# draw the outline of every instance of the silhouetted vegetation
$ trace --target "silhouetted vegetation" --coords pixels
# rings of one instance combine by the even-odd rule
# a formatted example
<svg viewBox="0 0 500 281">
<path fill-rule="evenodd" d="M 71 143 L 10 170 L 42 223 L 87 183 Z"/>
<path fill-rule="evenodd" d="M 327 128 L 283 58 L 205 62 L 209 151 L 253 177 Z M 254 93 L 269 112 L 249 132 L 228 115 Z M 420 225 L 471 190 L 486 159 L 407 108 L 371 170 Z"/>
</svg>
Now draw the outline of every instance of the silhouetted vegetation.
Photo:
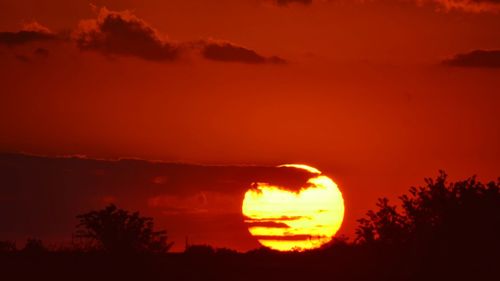
<svg viewBox="0 0 500 281">
<path fill-rule="evenodd" d="M 378 199 L 377 210 L 368 212 L 366 217 L 358 220 L 359 224 L 356 234 L 356 242 L 367 247 L 390 252 L 394 256 L 407 261 L 407 262 L 398 261 L 399 265 L 408 269 L 412 276 L 418 276 L 425 278 L 438 276 L 445 279 L 452 278 L 461 279 L 467 276 L 474 279 L 487 277 L 498 268 L 500 260 L 500 181 L 483 184 L 472 177 L 466 180 L 453 183 L 447 182 L 447 175 L 442 171 L 436 179 L 426 179 L 426 186 L 410 188 L 409 193 L 399 197 L 401 202 L 400 206 L 390 205 L 387 198 Z"/>
<path fill-rule="evenodd" d="M 385 198 L 379 199 L 377 204 L 378 210 L 367 212 L 367 218 L 358 220 L 359 226 L 356 232 L 358 242 L 365 243 L 371 243 L 375 242 L 391 244 L 409 242 L 416 242 L 420 243 L 438 239 L 445 239 L 461 243 L 468 240 L 487 240 L 496 237 L 500 237 L 500 183 L 491 182 L 486 184 L 477 181 L 475 177 L 454 183 L 448 183 L 446 174 L 442 170 L 436 180 L 426 179 L 426 186 L 410 188 L 409 193 L 400 197 L 401 203 L 399 212 L 396 205 L 389 205 L 389 200 Z"/>
<path fill-rule="evenodd" d="M 14 276 L 5 280 L 16 280 L 49 277 L 53 280 L 140 280 L 153 279 L 194 280 L 342 280 L 497 280 L 500 275 L 500 181 L 483 184 L 474 177 L 453 183 L 449 182 L 445 173 L 441 172 L 436 179 L 427 179 L 424 187 L 411 187 L 408 193 L 399 197 L 400 204 L 393 206 L 387 198 L 379 199 L 374 210 L 368 212 L 365 218 L 360 219 L 355 238 L 352 243 L 344 236 L 335 237 L 328 245 L 312 251 L 283 253 L 264 248 L 255 249 L 246 253 L 239 253 L 229 249 L 215 249 L 208 245 L 188 245 L 184 253 L 165 253 L 169 246 L 164 231 L 154 231 L 153 220 L 118 208 L 112 204 L 102 210 L 79 215 L 78 236 L 90 241 L 98 251 L 88 251 L 77 248 L 73 251 L 47 251 L 40 240 L 29 239 L 23 251 L 17 251 L 13 242 L 0 242 L 0 265 L 4 266 L 4 276 Z M 43 253 L 38 255 L 27 255 L 27 248 Z M 129 255 L 115 255 L 115 253 L 126 253 Z"/>
<path fill-rule="evenodd" d="M 80 222 L 77 227 L 76 237 L 87 239 L 97 248 L 111 253 L 166 253 L 172 244 L 167 242 L 166 231 L 155 231 L 154 226 L 153 219 L 148 217 L 141 217 L 138 212 L 130 213 L 129 212 L 118 208 L 114 205 L 110 205 L 103 209 L 98 211 L 92 211 L 88 213 L 76 216 Z"/>
<path fill-rule="evenodd" d="M 186 248 L 184 252 L 186 255 L 197 256 L 207 256 L 207 257 L 215 254 L 215 249 L 212 247 L 208 245 L 191 245 Z"/>
<path fill-rule="evenodd" d="M 17 249 L 15 242 L 9 241 L 0 241 L 0 253 L 8 253 L 15 252 Z"/>
<path fill-rule="evenodd" d="M 29 239 L 28 238 L 24 247 L 23 250 L 25 253 L 34 254 L 39 254 L 43 253 L 47 251 L 47 249 L 44 245 L 41 239 L 30 238 Z"/>
</svg>

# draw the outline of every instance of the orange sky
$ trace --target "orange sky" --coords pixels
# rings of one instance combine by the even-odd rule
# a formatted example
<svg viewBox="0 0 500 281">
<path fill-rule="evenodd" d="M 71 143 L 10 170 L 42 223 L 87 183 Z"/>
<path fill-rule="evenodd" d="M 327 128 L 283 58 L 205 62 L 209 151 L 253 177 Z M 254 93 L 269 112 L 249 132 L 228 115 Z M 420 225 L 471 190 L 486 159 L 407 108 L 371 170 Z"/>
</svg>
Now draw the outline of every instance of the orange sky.
<svg viewBox="0 0 500 281">
<path fill-rule="evenodd" d="M 437 175 L 438 169 L 445 169 L 454 180 L 476 174 L 486 181 L 500 176 L 500 123 L 498 118 L 500 69 L 500 2 L 492 0 L 481 6 L 460 0 L 424 1 L 424 5 L 409 1 L 314 1 L 310 4 L 278 5 L 272 1 L 249 0 L 95 1 L 70 1 L 0 0 L 0 128 L 0 151 L 33 153 L 52 156 L 76 154 L 99 158 L 136 157 L 144 159 L 208 164 L 271 165 L 286 163 L 307 163 L 320 169 L 335 180 L 344 194 L 347 209 L 342 232 L 352 234 L 356 220 L 382 196 L 394 197 L 413 185 L 421 184 L 423 178 Z M 47 35 L 49 39 L 40 40 L 18 32 L 22 29 Z M 110 17 L 118 21 L 109 26 L 103 25 Z M 446 4 L 454 3 L 457 8 L 446 9 Z M 10 38 L 27 41 L 13 44 Z"/>
</svg>

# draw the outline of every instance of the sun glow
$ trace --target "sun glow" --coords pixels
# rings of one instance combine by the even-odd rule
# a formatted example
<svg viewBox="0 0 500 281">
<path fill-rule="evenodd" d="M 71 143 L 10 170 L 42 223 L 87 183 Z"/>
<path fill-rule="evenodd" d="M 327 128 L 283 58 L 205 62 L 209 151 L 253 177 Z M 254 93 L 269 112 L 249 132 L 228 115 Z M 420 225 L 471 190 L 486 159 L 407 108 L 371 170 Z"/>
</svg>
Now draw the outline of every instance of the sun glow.
<svg viewBox="0 0 500 281">
<path fill-rule="evenodd" d="M 307 165 L 287 164 L 279 167 L 289 167 L 306 170 L 312 174 L 306 185 L 297 192 L 290 191 L 283 187 L 276 186 L 266 183 L 257 183 L 255 187 L 247 191 L 243 200 L 242 211 L 248 224 L 250 233 L 264 246 L 277 250 L 284 251 L 296 250 L 300 251 L 317 248 L 330 241 L 341 226 L 344 214 L 344 203 L 341 192 L 333 181 L 318 170 Z"/>
</svg>

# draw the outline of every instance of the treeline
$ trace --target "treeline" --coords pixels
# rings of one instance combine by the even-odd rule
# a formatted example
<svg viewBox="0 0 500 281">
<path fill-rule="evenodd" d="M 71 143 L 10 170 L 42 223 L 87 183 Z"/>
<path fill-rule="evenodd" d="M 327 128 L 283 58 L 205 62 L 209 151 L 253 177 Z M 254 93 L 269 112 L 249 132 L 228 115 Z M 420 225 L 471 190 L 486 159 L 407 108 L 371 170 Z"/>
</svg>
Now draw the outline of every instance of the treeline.
<svg viewBox="0 0 500 281">
<path fill-rule="evenodd" d="M 359 219 L 355 237 L 351 241 L 346 237 L 336 237 L 330 244 L 312 251 L 282 253 L 263 248 L 243 253 L 239 253 L 230 249 L 215 249 L 207 245 L 195 245 L 188 247 L 184 253 L 167 253 L 171 245 L 165 231 L 155 231 L 153 220 L 118 208 L 114 205 L 77 216 L 79 222 L 75 235 L 77 242 L 74 247 L 52 251 L 47 250 L 40 240 L 30 239 L 24 248 L 18 251 L 12 242 L 0 242 L 0 265 L 5 266 L 4 275 L 32 278 L 37 271 L 40 276 L 49 275 L 56 279 L 72 278 L 81 280 L 98 279 L 128 280 L 149 278 L 175 280 L 300 280 L 315 278 L 338 280 L 498 280 L 500 276 L 500 179 L 495 182 L 482 183 L 474 177 L 458 182 L 449 182 L 445 173 L 441 172 L 436 179 L 426 179 L 424 186 L 410 188 L 407 193 L 399 197 L 399 204 L 392 204 L 385 198 L 379 199 L 374 210 L 369 211 L 364 218 Z"/>
</svg>

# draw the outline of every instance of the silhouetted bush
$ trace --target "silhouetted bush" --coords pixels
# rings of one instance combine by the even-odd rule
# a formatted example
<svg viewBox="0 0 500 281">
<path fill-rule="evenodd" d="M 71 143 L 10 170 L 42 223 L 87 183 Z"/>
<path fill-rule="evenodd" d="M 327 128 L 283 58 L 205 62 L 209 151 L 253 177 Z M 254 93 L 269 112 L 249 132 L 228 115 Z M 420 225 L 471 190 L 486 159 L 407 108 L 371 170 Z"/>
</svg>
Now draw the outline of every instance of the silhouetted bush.
<svg viewBox="0 0 500 281">
<path fill-rule="evenodd" d="M 396 206 L 389 205 L 389 200 L 386 198 L 380 198 L 377 203 L 378 210 L 376 211 L 371 210 L 367 212 L 367 218 L 358 219 L 359 224 L 356 233 L 356 241 L 367 243 L 371 243 L 376 241 L 384 243 L 398 243 L 408 238 L 408 227 L 405 217 L 396 210 Z"/>
<path fill-rule="evenodd" d="M 251 250 L 246 252 L 246 255 L 253 256 L 270 256 L 279 255 L 280 253 L 279 251 L 275 250 L 265 247 L 259 247 L 259 248 Z"/>
<path fill-rule="evenodd" d="M 92 211 L 88 213 L 76 216 L 80 222 L 77 226 L 76 236 L 80 238 L 87 239 L 94 244 L 96 248 L 112 253 L 163 253 L 167 252 L 173 243 L 167 243 L 166 231 L 154 231 L 154 226 L 153 219 L 148 217 L 141 217 L 138 212 L 130 213 L 129 212 L 118 208 L 114 205 L 110 205 L 103 209 L 98 211 Z"/>
<path fill-rule="evenodd" d="M 214 248 L 208 245 L 190 245 L 185 249 L 184 253 L 187 255 L 194 256 L 210 256 L 215 254 L 215 252 Z"/>
<path fill-rule="evenodd" d="M 242 254 L 228 249 L 215 249 L 208 245 L 195 245 L 187 247 L 185 253 L 170 253 L 166 255 L 136 255 L 156 248 L 156 242 L 166 245 L 164 232 L 154 232 L 152 220 L 118 209 L 112 205 L 102 210 L 80 215 L 79 233 L 83 240 L 91 240 L 97 248 L 116 253 L 134 253 L 133 258 L 120 259 L 115 256 L 85 250 L 88 244 L 75 241 L 76 251 L 61 249 L 36 255 L 16 253 L 0 255 L 0 268 L 2 280 L 31 280 L 38 279 L 61 280 L 139 280 L 167 278 L 171 280 L 285 280 L 289 281 L 320 280 L 340 280 L 347 281 L 370 280 L 398 281 L 445 280 L 497 280 L 500 275 L 500 182 L 480 183 L 474 177 L 454 183 L 448 183 L 446 174 L 442 173 L 435 180 L 427 179 L 424 187 L 410 188 L 409 193 L 400 197 L 400 205 L 391 205 L 387 199 L 380 199 L 375 210 L 368 212 L 366 217 L 360 220 L 355 242 L 349 242 L 346 236 L 337 236 L 327 245 L 319 249 L 303 252 L 280 252 L 263 247 Z M 29 249 L 43 248 L 41 241 L 32 238 Z"/>
<path fill-rule="evenodd" d="M 454 183 L 448 183 L 446 174 L 442 170 L 436 180 L 426 179 L 426 187 L 411 187 L 409 193 L 400 197 L 401 203 L 400 209 L 390 204 L 387 198 L 381 198 L 377 204 L 378 210 L 367 212 L 367 218 L 358 219 L 359 225 L 356 231 L 356 240 L 362 243 L 379 242 L 391 244 L 419 240 L 435 239 L 439 237 L 455 240 L 460 239 L 472 240 L 488 238 L 494 240 L 500 236 L 500 182 L 490 182 L 486 184 L 477 181 L 475 177 Z"/>
<path fill-rule="evenodd" d="M 0 253 L 9 253 L 17 251 L 17 248 L 15 242 L 9 241 L 0 241 Z"/>
<path fill-rule="evenodd" d="M 224 248 L 217 248 L 215 251 L 216 255 L 226 257 L 238 256 L 236 255 L 240 254 L 236 251 L 232 249 Z"/>
<path fill-rule="evenodd" d="M 401 206 L 390 205 L 387 199 L 379 199 L 377 211 L 369 211 L 366 218 L 360 219 L 356 234 L 356 241 L 364 247 L 365 253 L 371 255 L 381 263 L 386 263 L 376 268 L 385 274 L 398 274 L 398 278 L 426 279 L 472 279 L 479 280 L 490 277 L 500 263 L 500 181 L 483 184 L 474 177 L 450 184 L 444 171 L 440 173 L 436 180 L 426 179 L 426 185 L 422 187 L 411 187 L 408 194 L 400 196 Z"/>
<path fill-rule="evenodd" d="M 43 244 L 42 240 L 33 238 L 29 238 L 26 242 L 24 249 L 23 247 L 23 252 L 31 254 L 38 254 L 43 253 L 47 251 L 47 249 Z"/>
</svg>

